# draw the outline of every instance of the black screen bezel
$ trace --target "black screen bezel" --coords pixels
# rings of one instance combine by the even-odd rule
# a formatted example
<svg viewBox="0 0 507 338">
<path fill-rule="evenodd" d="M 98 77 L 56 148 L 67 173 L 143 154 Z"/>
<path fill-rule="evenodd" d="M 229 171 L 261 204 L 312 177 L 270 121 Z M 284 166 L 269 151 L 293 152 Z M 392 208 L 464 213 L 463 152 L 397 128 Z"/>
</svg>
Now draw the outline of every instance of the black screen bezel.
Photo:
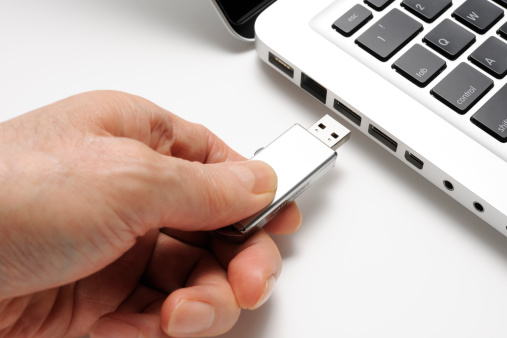
<svg viewBox="0 0 507 338">
<path fill-rule="evenodd" d="M 239 5 L 245 3 L 240 0 L 233 1 L 227 0 L 214 0 L 232 29 L 239 35 L 246 39 L 254 39 L 255 35 L 254 27 L 255 21 L 262 11 L 277 0 L 254 0 L 249 3 L 247 7 Z M 237 13 L 243 13 L 240 15 Z"/>
</svg>

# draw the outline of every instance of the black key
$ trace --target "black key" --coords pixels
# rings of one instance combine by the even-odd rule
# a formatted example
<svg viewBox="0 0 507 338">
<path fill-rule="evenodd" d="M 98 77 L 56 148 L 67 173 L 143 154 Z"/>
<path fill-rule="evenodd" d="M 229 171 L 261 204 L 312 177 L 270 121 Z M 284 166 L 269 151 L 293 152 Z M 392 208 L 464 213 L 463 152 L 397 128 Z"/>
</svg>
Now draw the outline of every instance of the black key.
<svg viewBox="0 0 507 338">
<path fill-rule="evenodd" d="M 389 4 L 393 2 L 395 0 L 365 0 L 364 2 L 368 5 L 374 9 L 378 11 L 381 11 L 386 8 Z"/>
<path fill-rule="evenodd" d="M 408 11 L 417 16 L 428 23 L 432 22 L 449 8 L 450 8 L 452 4 L 452 0 L 402 0 L 401 6 L 405 7 Z"/>
<path fill-rule="evenodd" d="M 430 47 L 451 60 L 455 60 L 467 49 L 474 43 L 476 39 L 474 34 L 473 34 L 461 26 L 449 19 L 445 19 L 425 36 L 423 40 Z"/>
<path fill-rule="evenodd" d="M 333 23 L 332 27 L 344 36 L 348 37 L 352 35 L 369 21 L 373 17 L 372 12 L 360 4 L 357 4 L 348 11 Z"/>
<path fill-rule="evenodd" d="M 495 77 L 499 79 L 503 78 L 507 73 L 507 44 L 497 38 L 492 36 L 487 39 L 481 46 L 470 55 L 469 59 L 476 65 Z"/>
<path fill-rule="evenodd" d="M 492 0 L 494 1 L 505 8 L 507 8 L 507 0 Z"/>
<path fill-rule="evenodd" d="M 415 44 L 402 56 L 392 65 L 394 69 L 406 78 L 420 87 L 424 87 L 428 84 L 442 71 L 446 68 L 446 62 L 419 44 Z"/>
<path fill-rule="evenodd" d="M 386 61 L 402 48 L 420 32 L 423 28 L 422 24 L 411 18 L 406 14 L 397 9 L 392 9 L 374 25 L 369 28 L 354 41 L 361 47 L 377 58 L 382 61 Z"/>
<path fill-rule="evenodd" d="M 452 15 L 454 18 L 478 33 L 483 34 L 488 31 L 491 27 L 503 17 L 504 11 L 497 6 L 486 0 L 468 0 L 460 6 Z"/>
<path fill-rule="evenodd" d="M 448 106 L 460 114 L 464 114 L 486 94 L 493 86 L 493 80 L 484 75 L 466 63 L 461 63 L 452 71 L 439 83 L 431 90 L 431 94 Z"/>
<path fill-rule="evenodd" d="M 507 85 L 505 85 L 471 117 L 471 121 L 486 132 L 494 137 L 501 142 L 506 143 L 507 141 Z"/>
<path fill-rule="evenodd" d="M 505 24 L 501 26 L 499 30 L 496 32 L 505 39 L 507 39 L 507 23 L 505 23 Z"/>
</svg>

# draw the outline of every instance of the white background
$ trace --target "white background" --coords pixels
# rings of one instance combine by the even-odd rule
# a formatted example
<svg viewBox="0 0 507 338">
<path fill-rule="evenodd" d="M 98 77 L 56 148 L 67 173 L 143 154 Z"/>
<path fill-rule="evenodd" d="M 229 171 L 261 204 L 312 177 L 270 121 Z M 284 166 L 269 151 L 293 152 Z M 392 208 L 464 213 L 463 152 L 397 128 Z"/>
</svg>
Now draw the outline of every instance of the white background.
<svg viewBox="0 0 507 338">
<path fill-rule="evenodd" d="M 243 312 L 238 324 L 226 337 L 288 337 L 507 337 L 507 239 L 450 198 L 438 188 L 430 185 L 411 168 L 397 160 L 385 150 L 362 134 L 353 133 L 351 140 L 340 149 L 337 167 L 297 200 L 305 220 L 302 228 L 297 234 L 275 238 L 284 259 L 284 268 L 272 298 L 260 310 Z M 0 119 L 4 120 L 76 93 L 96 89 L 116 89 L 143 96 L 189 120 L 204 124 L 247 158 L 296 122 L 308 127 L 328 111 L 321 104 L 257 59 L 253 46 L 230 37 L 208 0 L 86 0 L 7 1 L 0 0 Z"/>
</svg>

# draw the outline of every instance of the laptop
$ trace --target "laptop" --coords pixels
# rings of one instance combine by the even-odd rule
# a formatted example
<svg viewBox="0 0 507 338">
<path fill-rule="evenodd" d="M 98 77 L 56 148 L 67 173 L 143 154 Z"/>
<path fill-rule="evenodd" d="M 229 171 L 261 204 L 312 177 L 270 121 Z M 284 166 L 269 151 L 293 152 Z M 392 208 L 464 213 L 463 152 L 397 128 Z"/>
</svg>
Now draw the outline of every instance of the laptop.
<svg viewBox="0 0 507 338">
<path fill-rule="evenodd" d="M 507 236 L 507 17 L 507 0 L 252 0 L 212 0 L 228 29 L 240 39 L 255 42 L 259 57 L 284 77 L 325 105 L 336 115 L 385 148 L 385 152 L 394 156 L 502 233 Z"/>
</svg>

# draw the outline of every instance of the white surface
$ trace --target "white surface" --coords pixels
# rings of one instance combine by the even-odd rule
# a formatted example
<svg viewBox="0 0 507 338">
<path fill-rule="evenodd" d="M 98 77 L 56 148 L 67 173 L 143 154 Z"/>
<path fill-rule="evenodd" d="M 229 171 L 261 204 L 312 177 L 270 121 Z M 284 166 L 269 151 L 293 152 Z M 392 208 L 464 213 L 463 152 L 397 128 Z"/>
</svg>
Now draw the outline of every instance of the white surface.
<svg viewBox="0 0 507 338">
<path fill-rule="evenodd" d="M 507 239 L 423 179 L 411 169 L 361 134 L 354 133 L 350 141 L 339 150 L 338 166 L 297 200 L 306 220 L 298 234 L 276 238 L 284 260 L 284 269 L 271 300 L 258 310 L 243 313 L 238 324 L 226 337 L 277 337 L 506 337 L 507 333 L 505 322 L 507 298 Z M 141 95 L 189 120 L 204 124 L 246 157 L 297 122 L 308 127 L 328 111 L 325 107 L 258 60 L 252 45 L 233 39 L 222 25 L 208 0 L 181 1 L 173 0 L 4 1 L 0 1 L 0 119 L 4 120 L 73 94 L 94 89 L 117 89 Z"/>
</svg>

